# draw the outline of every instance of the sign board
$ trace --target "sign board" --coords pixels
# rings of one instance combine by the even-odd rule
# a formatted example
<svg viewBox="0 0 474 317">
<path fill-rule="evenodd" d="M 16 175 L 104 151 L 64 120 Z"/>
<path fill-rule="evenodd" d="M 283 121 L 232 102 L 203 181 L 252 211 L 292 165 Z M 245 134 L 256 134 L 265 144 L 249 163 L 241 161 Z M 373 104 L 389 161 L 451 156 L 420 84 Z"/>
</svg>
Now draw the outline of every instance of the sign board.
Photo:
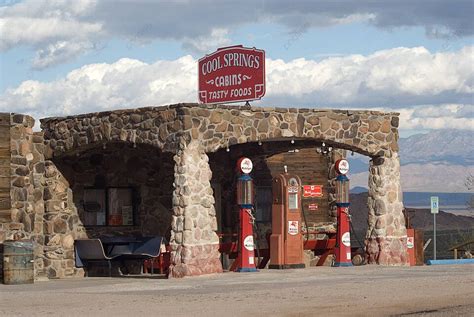
<svg viewBox="0 0 474 317">
<path fill-rule="evenodd" d="M 303 188 L 303 197 L 321 197 L 323 196 L 322 189 L 323 186 L 321 185 L 304 185 Z"/>
<path fill-rule="evenodd" d="M 240 45 L 235 46 L 220 48 L 217 51 L 205 56 L 198 61 L 198 94 L 200 103 L 220 103 L 246 101 L 254 100 L 262 98 L 265 93 L 265 51 L 252 48 L 246 48 Z"/>
<path fill-rule="evenodd" d="M 254 243 L 253 236 L 251 235 L 247 236 L 246 236 L 244 240 L 244 247 L 249 251 L 253 251 L 254 249 Z"/>
<path fill-rule="evenodd" d="M 244 157 L 239 160 L 238 164 L 241 172 L 245 174 L 250 174 L 253 169 L 253 164 L 251 160 L 248 158 Z"/>
<path fill-rule="evenodd" d="M 345 232 L 342 236 L 341 240 L 342 240 L 343 245 L 347 246 L 348 247 L 352 246 L 350 244 L 351 241 L 350 238 L 350 234 L 349 232 Z"/>
<path fill-rule="evenodd" d="M 310 203 L 308 206 L 308 210 L 312 211 L 317 210 L 318 210 L 318 205 L 315 203 Z"/>
<path fill-rule="evenodd" d="M 299 222 L 297 221 L 288 221 L 288 234 L 293 235 L 297 235 L 299 231 L 298 226 L 299 228 Z"/>
<path fill-rule="evenodd" d="M 344 175 L 348 173 L 349 169 L 349 162 L 345 159 L 341 159 L 337 161 L 336 161 L 335 165 L 336 171 L 338 174 Z"/>
<path fill-rule="evenodd" d="M 431 213 L 434 214 L 438 214 L 439 210 L 439 197 L 437 196 L 432 196 L 431 199 Z"/>
</svg>

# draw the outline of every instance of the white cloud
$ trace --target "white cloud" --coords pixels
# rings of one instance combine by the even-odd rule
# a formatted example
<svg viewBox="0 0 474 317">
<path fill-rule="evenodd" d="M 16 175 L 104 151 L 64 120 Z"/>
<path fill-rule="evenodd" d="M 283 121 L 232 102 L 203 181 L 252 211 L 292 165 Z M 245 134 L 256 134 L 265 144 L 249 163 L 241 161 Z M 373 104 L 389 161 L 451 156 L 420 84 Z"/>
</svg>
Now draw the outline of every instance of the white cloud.
<svg viewBox="0 0 474 317">
<path fill-rule="evenodd" d="M 64 78 L 49 83 L 30 80 L 24 82 L 14 89 L 8 89 L 0 100 L 0 111 L 27 113 L 37 118 L 49 116 L 59 116 L 121 108 L 140 107 L 150 105 L 156 105 L 181 102 L 185 100 L 191 101 L 195 99 L 195 93 L 197 70 L 194 59 L 189 55 L 173 61 L 158 61 L 152 64 L 147 64 L 137 60 L 125 58 L 111 64 L 93 64 L 84 66 L 71 72 Z"/>
<path fill-rule="evenodd" d="M 60 63 L 65 62 L 81 54 L 86 51 L 92 50 L 94 48 L 94 44 L 88 41 L 82 42 L 75 42 L 71 43 L 67 41 L 59 41 L 53 44 L 49 44 L 46 48 L 38 50 L 35 57 L 32 62 L 32 68 L 37 70 L 46 68 L 52 65 Z"/>
<path fill-rule="evenodd" d="M 348 105 L 398 107 L 414 104 L 427 104 L 453 102 L 458 103 L 471 100 L 474 87 L 474 73 L 472 69 L 474 62 L 473 47 L 466 47 L 457 52 L 451 53 L 446 52 L 433 54 L 421 46 L 415 48 L 396 48 L 377 52 L 368 56 L 354 55 L 343 57 L 328 58 L 319 62 L 305 59 L 298 59 L 287 62 L 280 60 L 269 60 L 267 64 L 268 90 L 273 92 L 270 97 L 271 101 L 276 103 L 289 102 L 288 95 L 304 104 Z"/>
<path fill-rule="evenodd" d="M 98 43 L 114 38 L 125 39 L 132 42 L 147 42 L 155 39 L 176 40 L 182 43 L 183 47 L 194 52 L 199 52 L 228 43 L 228 31 L 244 25 L 269 22 L 285 26 L 291 34 L 302 33 L 310 28 L 362 22 L 384 29 L 418 26 L 424 27 L 428 36 L 444 38 L 456 38 L 473 35 L 472 13 L 473 5 L 471 0 L 443 1 L 411 1 L 385 0 L 382 5 L 372 0 L 348 1 L 265 1 L 243 0 L 237 5 L 231 1 L 212 0 L 196 1 L 153 1 L 147 0 L 131 1 L 63 0 L 59 1 L 39 0 L 27 0 L 8 6 L 0 7 L 0 51 L 23 45 L 31 47 L 37 51 L 37 56 L 34 61 L 34 67 L 45 67 L 68 60 L 79 54 L 95 48 Z M 74 46 L 68 49 L 62 45 Z M 208 39 L 211 43 L 205 44 Z"/>
<path fill-rule="evenodd" d="M 32 46 L 36 51 L 36 55 L 32 63 L 33 68 L 40 69 L 59 63 L 67 61 L 76 56 L 94 48 L 94 42 L 100 40 L 104 34 L 101 22 L 84 19 L 92 13 L 95 1 L 91 0 L 59 1 L 33 0 L 19 3 L 9 7 L 0 7 L 0 50 L 4 51 L 17 46 Z"/>
<path fill-rule="evenodd" d="M 474 74 L 468 66 L 474 63 L 471 46 L 454 53 L 431 53 L 423 48 L 398 48 L 376 52 L 368 56 L 356 55 L 325 59 L 319 62 L 313 60 L 299 59 L 288 61 L 266 59 L 267 79 L 267 94 L 262 101 L 253 103 L 257 105 L 351 108 L 367 108 L 401 112 L 400 126 L 404 129 L 439 129 L 443 128 L 474 129 L 474 119 L 472 99 Z M 172 61 L 159 60 L 151 65 L 138 60 L 125 58 L 111 64 L 90 64 L 72 71 L 64 78 L 49 82 L 25 81 L 18 86 L 7 90 L 0 98 L 0 111 L 29 113 L 36 117 L 67 115 L 120 108 L 129 108 L 185 102 L 195 102 L 197 98 L 197 61 L 189 55 Z"/>
<path fill-rule="evenodd" d="M 474 130 L 474 104 L 443 104 L 439 105 L 422 105 L 415 108 L 405 108 L 397 109 L 397 112 L 400 112 L 400 128 L 405 129 L 453 129 Z"/>
</svg>

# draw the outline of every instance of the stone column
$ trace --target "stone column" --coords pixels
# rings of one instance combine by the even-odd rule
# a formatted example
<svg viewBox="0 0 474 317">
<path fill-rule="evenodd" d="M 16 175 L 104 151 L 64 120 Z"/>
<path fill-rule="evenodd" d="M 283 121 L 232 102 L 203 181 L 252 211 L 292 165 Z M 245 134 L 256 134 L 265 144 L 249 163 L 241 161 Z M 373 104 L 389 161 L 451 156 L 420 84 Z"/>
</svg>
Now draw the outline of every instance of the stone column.
<svg viewBox="0 0 474 317">
<path fill-rule="evenodd" d="M 49 278 L 60 278 L 78 276 L 83 275 L 83 270 L 75 268 L 74 257 L 74 239 L 88 238 L 85 230 L 79 218 L 78 213 L 73 201 L 73 192 L 69 187 L 69 183 L 57 168 L 52 161 L 45 161 L 44 166 L 44 194 L 43 196 L 45 205 L 44 224 L 44 234 L 45 238 L 44 253 L 44 268 L 45 272 Z"/>
<path fill-rule="evenodd" d="M 173 210 L 171 240 L 171 256 L 170 277 L 180 277 L 222 272 L 222 266 L 220 262 L 219 241 L 216 231 L 217 224 L 213 193 L 210 183 L 212 175 L 208 162 L 208 157 L 198 141 L 192 141 L 187 145 L 181 141 L 180 149 L 174 158 L 175 162 L 175 177 L 173 197 Z"/>
<path fill-rule="evenodd" d="M 370 161 L 369 175 L 369 189 L 368 206 L 369 210 L 368 225 L 368 229 L 366 237 L 366 247 L 367 259 L 369 264 L 391 265 L 401 266 L 408 265 L 407 246 L 407 236 L 403 211 L 402 194 L 400 182 L 400 164 L 399 157 L 397 152 L 391 152 L 390 157 L 379 157 L 375 158 Z"/>
<path fill-rule="evenodd" d="M 9 225 L 10 232 L 7 238 L 16 240 L 23 239 L 31 239 L 34 243 L 34 263 L 35 277 L 42 277 L 44 274 L 44 268 L 42 259 L 44 242 L 43 227 L 44 205 L 43 197 L 44 147 L 43 142 L 44 140 L 41 132 L 34 133 L 32 129 L 35 122 L 33 118 L 29 116 L 20 114 L 11 114 L 10 142 L 11 158 L 11 190 L 10 194 L 11 200 L 11 221 Z"/>
</svg>

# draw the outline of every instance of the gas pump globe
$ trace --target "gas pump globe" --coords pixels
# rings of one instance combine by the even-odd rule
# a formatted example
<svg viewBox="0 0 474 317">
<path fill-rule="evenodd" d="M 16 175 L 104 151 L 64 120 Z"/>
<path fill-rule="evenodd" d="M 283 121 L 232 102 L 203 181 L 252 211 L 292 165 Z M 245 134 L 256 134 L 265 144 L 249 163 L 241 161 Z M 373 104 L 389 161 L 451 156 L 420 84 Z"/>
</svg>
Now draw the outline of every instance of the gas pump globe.
<svg viewBox="0 0 474 317">
<path fill-rule="evenodd" d="M 334 266 L 338 267 L 343 266 L 352 266 L 352 261 L 350 234 L 349 193 L 349 180 L 346 175 L 349 170 L 349 165 L 348 161 L 344 159 L 341 159 L 335 162 L 335 168 L 338 175 L 336 178 L 336 195 L 337 217 L 337 235 L 335 251 L 335 257 L 336 255 Z"/>
<path fill-rule="evenodd" d="M 339 206 L 344 207 L 349 206 L 349 179 L 344 175 L 338 175 L 336 179 L 336 202 L 337 206 Z"/>
<path fill-rule="evenodd" d="M 237 204 L 242 208 L 252 208 L 254 204 L 254 187 L 252 178 L 247 174 L 243 174 L 237 178 Z"/>
</svg>

